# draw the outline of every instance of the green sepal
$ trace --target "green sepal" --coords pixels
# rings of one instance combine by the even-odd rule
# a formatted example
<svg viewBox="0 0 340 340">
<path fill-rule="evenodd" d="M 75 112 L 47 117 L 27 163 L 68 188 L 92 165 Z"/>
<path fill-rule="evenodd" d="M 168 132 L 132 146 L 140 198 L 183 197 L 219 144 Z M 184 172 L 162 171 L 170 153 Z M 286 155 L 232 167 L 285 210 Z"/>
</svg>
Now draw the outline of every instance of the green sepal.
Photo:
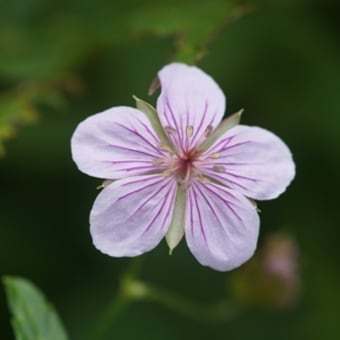
<svg viewBox="0 0 340 340">
<path fill-rule="evenodd" d="M 168 245 L 170 256 L 174 249 L 180 242 L 184 235 L 185 214 L 186 198 L 186 193 L 184 189 L 180 186 L 178 186 L 176 197 L 174 205 L 174 210 L 172 220 L 169 227 L 168 231 L 166 235 L 166 241 Z"/>
<path fill-rule="evenodd" d="M 152 105 L 140 99 L 134 95 L 133 96 L 134 100 L 135 98 L 136 104 L 136 108 L 144 113 L 148 118 L 153 128 L 161 142 L 162 143 L 169 147 L 171 147 L 170 141 L 169 140 L 165 133 L 158 116 L 157 111 Z"/>
<path fill-rule="evenodd" d="M 200 147 L 201 150 L 205 150 L 209 148 L 211 146 L 227 131 L 240 123 L 241 116 L 244 110 L 245 109 L 240 109 L 240 110 L 230 116 L 222 121 L 220 125 L 217 128 L 212 134 L 212 135 L 208 137 Z"/>
</svg>

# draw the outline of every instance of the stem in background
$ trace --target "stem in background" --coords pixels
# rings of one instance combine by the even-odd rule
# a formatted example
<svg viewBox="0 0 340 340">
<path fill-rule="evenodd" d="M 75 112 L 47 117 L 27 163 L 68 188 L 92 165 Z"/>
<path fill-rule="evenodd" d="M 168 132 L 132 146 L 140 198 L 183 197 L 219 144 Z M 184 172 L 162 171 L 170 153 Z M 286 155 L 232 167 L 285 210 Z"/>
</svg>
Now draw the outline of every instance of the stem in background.
<svg viewBox="0 0 340 340">
<path fill-rule="evenodd" d="M 114 298 L 100 318 L 94 330 L 90 334 L 88 340 L 98 340 L 103 338 L 108 332 L 121 313 L 134 301 L 139 301 L 154 302 L 164 306 L 189 318 L 200 321 L 214 322 L 231 320 L 239 313 L 239 309 L 225 300 L 221 300 L 215 303 L 209 304 L 199 303 L 170 291 L 139 280 L 137 278 L 140 272 L 141 266 L 141 259 L 137 258 L 131 261 L 131 264 L 123 275 L 120 281 L 120 286 L 118 292 Z"/>
<path fill-rule="evenodd" d="M 194 320 L 211 322 L 226 321 L 233 319 L 239 312 L 238 308 L 230 303 L 229 301 L 221 300 L 215 303 L 209 304 L 200 303 L 187 298 L 165 289 L 149 284 L 141 282 L 135 282 L 133 283 L 138 286 L 139 293 L 143 291 L 143 295 L 140 295 L 139 300 L 146 301 L 155 302 Z"/>
<path fill-rule="evenodd" d="M 112 326 L 114 322 L 123 311 L 124 311 L 131 301 L 128 297 L 118 292 L 118 293 L 111 302 L 99 320 L 94 329 L 89 335 L 86 339 L 93 340 L 98 340 L 103 338 L 108 332 Z"/>
<path fill-rule="evenodd" d="M 141 258 L 137 257 L 132 260 L 129 266 L 121 278 L 118 292 L 114 297 L 95 325 L 93 329 L 86 338 L 89 340 L 98 340 L 103 338 L 108 332 L 116 320 L 119 316 L 127 307 L 133 300 L 133 296 L 129 293 L 128 288 L 130 284 L 139 274 L 141 270 Z"/>
</svg>

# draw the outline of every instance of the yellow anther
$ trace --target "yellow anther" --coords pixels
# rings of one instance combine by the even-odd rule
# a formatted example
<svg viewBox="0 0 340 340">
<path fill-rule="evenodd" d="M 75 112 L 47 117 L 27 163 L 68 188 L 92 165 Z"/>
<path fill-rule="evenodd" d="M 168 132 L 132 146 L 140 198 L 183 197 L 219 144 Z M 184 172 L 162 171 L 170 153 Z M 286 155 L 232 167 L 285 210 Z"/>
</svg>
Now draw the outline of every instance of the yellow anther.
<svg viewBox="0 0 340 340">
<path fill-rule="evenodd" d="M 225 172 L 225 167 L 224 167 L 220 165 L 216 165 L 212 168 L 215 172 L 219 172 L 221 173 Z"/>
<path fill-rule="evenodd" d="M 205 184 L 209 182 L 209 180 L 201 174 L 199 174 L 197 178 L 197 179 L 200 183 Z"/>
<path fill-rule="evenodd" d="M 167 126 L 164 128 L 167 133 L 171 135 L 175 135 L 176 134 L 176 130 L 173 128 L 169 126 Z"/>
<path fill-rule="evenodd" d="M 210 136 L 213 130 L 213 127 L 210 125 L 208 125 L 204 133 L 205 138 L 206 137 Z"/>
<path fill-rule="evenodd" d="M 172 149 L 168 146 L 164 144 L 160 143 L 162 144 L 158 144 L 160 145 L 158 146 L 160 150 L 168 152 L 172 154 L 174 153 Z"/>
<path fill-rule="evenodd" d="M 188 137 L 192 137 L 193 133 L 193 126 L 187 126 L 186 131 L 186 133 Z"/>
<path fill-rule="evenodd" d="M 216 152 L 217 153 L 213 153 L 209 154 L 209 157 L 213 159 L 218 159 L 220 156 L 220 154 Z"/>
<path fill-rule="evenodd" d="M 169 169 L 168 169 L 162 172 L 163 177 L 164 176 L 167 177 L 172 174 L 173 171 Z"/>
<path fill-rule="evenodd" d="M 164 159 L 160 158 L 156 158 L 152 160 L 152 164 L 155 165 L 159 165 L 164 163 Z"/>
</svg>

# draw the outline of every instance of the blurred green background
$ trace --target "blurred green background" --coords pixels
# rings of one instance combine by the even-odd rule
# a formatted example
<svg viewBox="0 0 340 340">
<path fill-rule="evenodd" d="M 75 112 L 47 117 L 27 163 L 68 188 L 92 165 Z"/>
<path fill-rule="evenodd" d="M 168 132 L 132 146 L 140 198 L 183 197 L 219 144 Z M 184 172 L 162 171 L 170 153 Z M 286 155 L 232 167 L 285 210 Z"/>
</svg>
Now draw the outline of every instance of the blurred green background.
<svg viewBox="0 0 340 340">
<path fill-rule="evenodd" d="M 100 182 L 78 172 L 70 157 L 70 137 L 77 124 L 87 116 L 115 105 L 134 105 L 132 94 L 154 103 L 156 97 L 147 98 L 148 87 L 159 69 L 173 59 L 192 61 L 205 47 L 206 42 L 210 41 L 207 53 L 199 65 L 219 83 L 228 98 L 227 115 L 244 107 L 243 123 L 262 126 L 278 134 L 292 149 L 297 167 L 297 177 L 286 193 L 275 201 L 259 202 L 262 225 L 259 245 L 271 233 L 283 231 L 295 240 L 299 249 L 300 294 L 293 306 L 284 309 L 264 308 L 247 302 L 238 317 L 224 322 L 203 322 L 187 318 L 156 303 L 137 302 L 128 307 L 115 322 L 107 339 L 271 339 L 312 339 L 335 340 L 340 338 L 339 206 L 340 134 L 340 9 L 337 1 L 263 1 L 237 4 L 225 1 L 96 1 L 0 0 L 0 143 L 3 147 L 0 163 L 0 275 L 20 275 L 28 278 L 38 285 L 55 305 L 72 339 L 82 339 L 116 291 L 120 275 L 131 260 L 110 258 L 101 254 L 92 246 L 88 228 L 88 215 Z M 157 249 L 145 255 L 141 278 L 194 300 L 209 303 L 226 297 L 233 298 L 229 284 L 240 270 L 229 273 L 219 273 L 198 265 L 183 241 L 170 258 L 164 241 Z M 0 339 L 13 339 L 4 291 L 0 289 Z"/>
</svg>

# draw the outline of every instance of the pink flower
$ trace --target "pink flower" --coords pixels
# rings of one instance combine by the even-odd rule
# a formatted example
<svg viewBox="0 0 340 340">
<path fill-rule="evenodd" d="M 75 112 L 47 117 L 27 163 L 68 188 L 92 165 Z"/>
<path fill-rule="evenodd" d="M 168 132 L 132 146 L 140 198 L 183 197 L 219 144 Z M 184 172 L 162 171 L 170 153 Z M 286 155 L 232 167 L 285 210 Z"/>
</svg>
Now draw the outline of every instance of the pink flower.
<svg viewBox="0 0 340 340">
<path fill-rule="evenodd" d="M 241 265 L 252 256 L 256 248 L 259 229 L 259 218 L 253 200 L 273 199 L 283 193 L 295 175 L 295 167 L 289 149 L 276 135 L 262 128 L 239 125 L 240 114 L 236 113 L 221 123 L 225 110 L 225 96 L 213 79 L 197 67 L 174 63 L 164 67 L 158 74 L 161 90 L 157 103 L 157 113 L 149 104 L 137 99 L 137 109 L 123 106 L 112 108 L 88 118 L 78 125 L 71 141 L 73 159 L 81 171 L 91 176 L 110 180 L 95 200 L 90 216 L 90 229 L 94 244 L 101 252 L 115 257 L 140 255 L 156 247 L 165 235 L 171 253 L 184 235 L 189 248 L 198 261 L 203 265 L 222 271 L 230 270 Z"/>
</svg>

